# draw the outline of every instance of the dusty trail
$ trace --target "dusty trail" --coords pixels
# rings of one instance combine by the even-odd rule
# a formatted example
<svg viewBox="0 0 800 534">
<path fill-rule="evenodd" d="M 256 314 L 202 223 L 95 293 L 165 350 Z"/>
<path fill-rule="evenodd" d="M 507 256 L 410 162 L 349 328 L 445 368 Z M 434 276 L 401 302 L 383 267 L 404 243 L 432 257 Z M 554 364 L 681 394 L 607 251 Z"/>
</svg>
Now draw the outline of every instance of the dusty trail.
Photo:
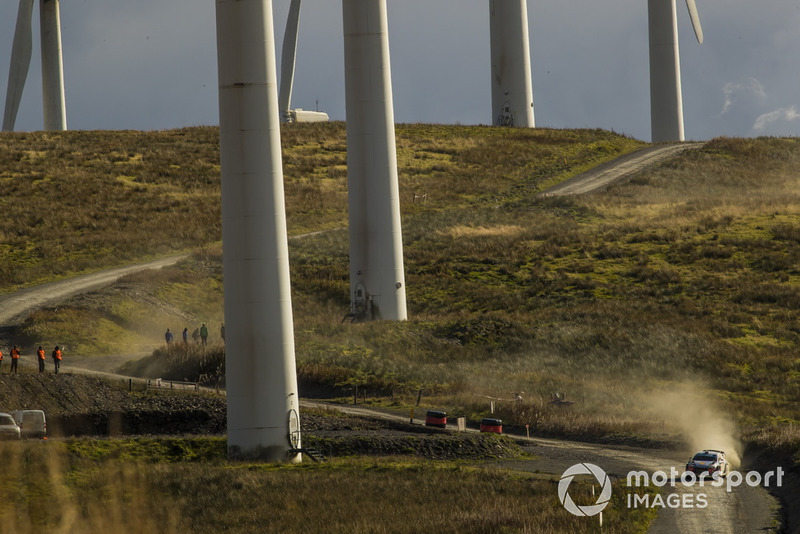
<svg viewBox="0 0 800 534">
<path fill-rule="evenodd" d="M 33 311 L 43 306 L 64 301 L 73 296 L 83 293 L 87 293 L 112 284 L 120 278 L 126 275 L 150 269 L 158 269 L 172 265 L 187 257 L 187 255 L 176 255 L 144 263 L 132 265 L 89 274 L 19 290 L 11 294 L 0 296 L 0 324 L 7 325 L 16 319 Z"/>
<path fill-rule="evenodd" d="M 542 192 L 537 196 L 542 197 L 588 194 L 606 189 L 610 186 L 628 178 L 647 167 L 676 156 L 682 152 L 702 147 L 704 143 L 696 142 L 660 144 L 641 149 L 598 166 L 563 182 Z"/>
<path fill-rule="evenodd" d="M 660 508 L 658 517 L 653 523 L 649 532 L 655 534 L 696 534 L 700 533 L 729 534 L 742 534 L 756 532 L 777 532 L 777 502 L 764 488 L 739 486 L 729 493 L 724 488 L 708 487 L 683 487 L 678 480 L 674 487 L 665 486 L 664 499 L 669 493 L 694 494 L 690 502 L 697 502 L 696 494 L 703 493 L 708 504 L 705 508 L 680 509 Z M 580 463 L 591 463 L 600 467 L 612 478 L 625 478 L 630 470 L 644 470 L 650 473 L 657 471 L 669 473 L 672 466 L 681 473 L 688 454 L 662 449 L 642 449 L 630 447 L 617 447 L 541 438 L 526 438 L 522 436 L 513 436 L 537 458 L 529 460 L 505 461 L 492 464 L 498 468 L 551 474 L 559 476 L 570 466 Z M 389 420 L 408 422 L 408 416 L 363 407 L 347 405 L 334 405 L 335 409 L 351 415 L 385 418 Z M 332 408 L 331 404 L 312 401 L 301 401 L 301 407 Z M 414 423 L 423 424 L 423 420 L 416 418 Z M 455 426 L 449 425 L 450 429 L 455 431 Z M 467 432 L 478 432 L 474 428 Z"/>
</svg>

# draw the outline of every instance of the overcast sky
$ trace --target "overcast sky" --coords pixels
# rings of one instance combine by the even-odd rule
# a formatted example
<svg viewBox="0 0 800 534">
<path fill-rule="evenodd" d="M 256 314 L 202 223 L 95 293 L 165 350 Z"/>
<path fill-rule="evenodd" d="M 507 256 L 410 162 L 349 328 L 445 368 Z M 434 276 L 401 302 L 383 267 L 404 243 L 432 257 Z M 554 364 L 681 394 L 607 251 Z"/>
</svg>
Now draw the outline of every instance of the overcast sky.
<svg viewBox="0 0 800 534">
<path fill-rule="evenodd" d="M 68 122 L 70 129 L 163 129 L 185 126 L 218 124 L 214 0 L 62 0 L 61 7 Z M 686 138 L 702 140 L 718 136 L 800 136 L 800 0 L 697 0 L 706 40 L 702 46 L 695 41 L 684 1 L 678 2 Z M 603 128 L 648 141 L 650 136 L 646 0 L 571 0 L 567 2 L 528 2 L 536 126 L 563 128 Z M 490 123 L 488 0 L 388 0 L 395 121 L 477 124 Z M 345 120 L 341 2 L 337 0 L 303 0 L 293 107 L 326 110 L 332 119 Z M 39 130 L 42 124 L 38 31 L 38 8 L 34 12 L 34 53 L 16 129 Z M 0 7 L 0 94 L 4 103 L 17 0 L 2 0 Z M 279 50 L 290 0 L 274 0 L 276 35 Z"/>
</svg>

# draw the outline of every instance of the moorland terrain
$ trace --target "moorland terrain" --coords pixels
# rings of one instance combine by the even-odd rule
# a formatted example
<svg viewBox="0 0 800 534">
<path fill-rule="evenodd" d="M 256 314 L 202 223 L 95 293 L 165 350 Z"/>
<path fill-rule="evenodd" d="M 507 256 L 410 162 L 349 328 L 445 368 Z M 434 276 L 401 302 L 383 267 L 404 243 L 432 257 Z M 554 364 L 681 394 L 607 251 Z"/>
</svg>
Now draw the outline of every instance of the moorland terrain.
<svg viewBox="0 0 800 534">
<path fill-rule="evenodd" d="M 800 403 L 799 321 L 800 297 L 800 143 L 795 139 L 717 139 L 640 174 L 606 192 L 585 197 L 539 198 L 535 194 L 584 170 L 645 145 L 635 140 L 602 130 L 514 130 L 464 126 L 398 125 L 397 138 L 410 321 L 399 323 L 342 321 L 348 310 L 346 142 L 342 123 L 288 127 L 282 131 L 298 369 L 303 397 L 350 400 L 356 387 L 371 405 L 406 410 L 421 398 L 420 409 L 435 407 L 476 420 L 487 413 L 490 400 L 510 430 L 529 427 L 533 435 L 645 446 L 721 447 L 740 455 L 749 450 L 766 451 L 796 467 L 800 461 Z M 33 313 L 8 335 L 23 346 L 63 344 L 74 361 L 121 354 L 149 355 L 125 367 L 125 373 L 196 380 L 212 386 L 224 386 L 224 348 L 217 336 L 205 352 L 190 344 L 184 352 L 169 355 L 161 343 L 166 327 L 176 332 L 206 322 L 215 328 L 223 321 L 217 133 L 213 127 L 161 132 L 86 132 L 3 134 L 0 176 L 4 189 L 0 227 L 0 284 L 6 291 L 83 272 L 186 251 L 190 258 L 159 272 L 128 276 L 112 287 Z M 482 473 L 479 468 L 403 461 L 350 459 L 334 470 L 313 471 L 333 485 L 374 471 L 407 487 L 422 487 L 425 478 L 440 495 L 449 475 L 485 481 L 494 489 L 514 486 L 515 476 Z M 462 528 L 488 515 L 485 532 L 499 526 L 540 532 L 587 528 L 547 516 L 541 524 L 525 514 L 504 517 L 509 502 L 500 499 L 481 514 L 464 514 Z M 167 471 L 178 468 L 187 481 L 193 468 L 157 461 L 147 475 L 133 474 L 125 461 L 111 471 L 142 489 L 158 479 L 160 496 L 193 491 L 170 481 Z M 613 528 L 634 532 L 647 525 L 648 517 L 609 517 Z M 265 481 L 229 477 L 216 468 L 210 476 L 224 486 L 245 487 Z M 270 467 L 276 483 L 293 485 L 291 471 Z M 176 508 L 160 519 L 179 528 Z M 556 393 L 571 405 L 560 408 L 549 404 Z M 541 494 L 552 500 L 552 481 L 544 480 Z M 455 506 L 465 495 L 439 497 Z M 66 465 L 84 462 L 64 451 Z M 526 486 L 528 502 L 538 492 Z M 242 510 L 241 525 L 253 519 Z"/>
</svg>

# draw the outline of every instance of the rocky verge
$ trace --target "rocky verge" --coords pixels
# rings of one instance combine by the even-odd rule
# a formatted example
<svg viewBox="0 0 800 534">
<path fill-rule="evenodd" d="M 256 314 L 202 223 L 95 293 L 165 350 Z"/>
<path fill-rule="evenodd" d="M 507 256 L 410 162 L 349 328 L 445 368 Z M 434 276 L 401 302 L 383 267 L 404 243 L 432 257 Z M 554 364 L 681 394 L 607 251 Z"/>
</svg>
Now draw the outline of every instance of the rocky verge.
<svg viewBox="0 0 800 534">
<path fill-rule="evenodd" d="M 40 409 L 46 412 L 49 435 L 54 437 L 69 436 L 85 436 L 207 434 L 219 434 L 225 432 L 225 400 L 223 396 L 177 391 L 163 391 L 143 393 L 132 393 L 111 385 L 102 379 L 78 374 L 24 374 L 15 375 L 0 374 L 0 412 L 21 409 Z"/>
<path fill-rule="evenodd" d="M 77 374 L 40 374 L 24 373 L 17 375 L 0 374 L 0 412 L 21 409 L 40 409 L 46 412 L 49 437 L 94 437 L 224 435 L 226 428 L 226 405 L 224 396 L 204 392 L 163 390 L 144 392 L 129 392 L 96 377 Z M 302 414 L 301 425 L 305 447 L 317 449 L 327 456 L 374 455 L 413 455 L 433 459 L 482 459 L 519 457 L 521 450 L 509 437 L 495 435 L 457 434 L 440 429 L 375 418 L 343 414 L 330 410 L 310 410 Z"/>
</svg>

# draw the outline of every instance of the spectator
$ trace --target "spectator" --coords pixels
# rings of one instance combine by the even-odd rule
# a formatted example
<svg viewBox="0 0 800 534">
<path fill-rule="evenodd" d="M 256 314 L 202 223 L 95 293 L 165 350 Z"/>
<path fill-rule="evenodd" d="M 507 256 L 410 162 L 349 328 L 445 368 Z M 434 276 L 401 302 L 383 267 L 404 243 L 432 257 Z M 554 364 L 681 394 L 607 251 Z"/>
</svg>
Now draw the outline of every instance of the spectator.
<svg viewBox="0 0 800 534">
<path fill-rule="evenodd" d="M 199 328 L 196 328 L 192 334 L 192 338 L 195 343 L 197 343 L 200 337 L 200 332 Z"/>
<path fill-rule="evenodd" d="M 59 374 L 60 366 L 62 359 L 62 352 L 59 346 L 55 346 L 51 356 L 53 357 L 54 363 L 55 374 Z"/>
<path fill-rule="evenodd" d="M 173 334 L 170 330 L 169 327 L 166 331 L 165 336 L 165 340 L 168 348 L 170 347 L 172 342 L 174 338 Z"/>
<path fill-rule="evenodd" d="M 183 341 L 184 344 L 188 344 L 188 328 L 185 327 L 182 333 L 182 337 Z"/>
<path fill-rule="evenodd" d="M 45 369 L 45 362 L 46 358 L 44 349 L 40 346 L 39 346 L 37 351 L 37 355 L 39 366 L 39 373 L 43 373 Z"/>
<path fill-rule="evenodd" d="M 18 361 L 20 357 L 20 351 L 15 344 L 11 352 L 11 357 L 12 359 L 10 373 L 17 374 L 18 370 Z"/>
<path fill-rule="evenodd" d="M 203 323 L 200 329 L 200 335 L 203 347 L 207 344 L 208 333 L 208 329 L 205 323 Z"/>
</svg>

